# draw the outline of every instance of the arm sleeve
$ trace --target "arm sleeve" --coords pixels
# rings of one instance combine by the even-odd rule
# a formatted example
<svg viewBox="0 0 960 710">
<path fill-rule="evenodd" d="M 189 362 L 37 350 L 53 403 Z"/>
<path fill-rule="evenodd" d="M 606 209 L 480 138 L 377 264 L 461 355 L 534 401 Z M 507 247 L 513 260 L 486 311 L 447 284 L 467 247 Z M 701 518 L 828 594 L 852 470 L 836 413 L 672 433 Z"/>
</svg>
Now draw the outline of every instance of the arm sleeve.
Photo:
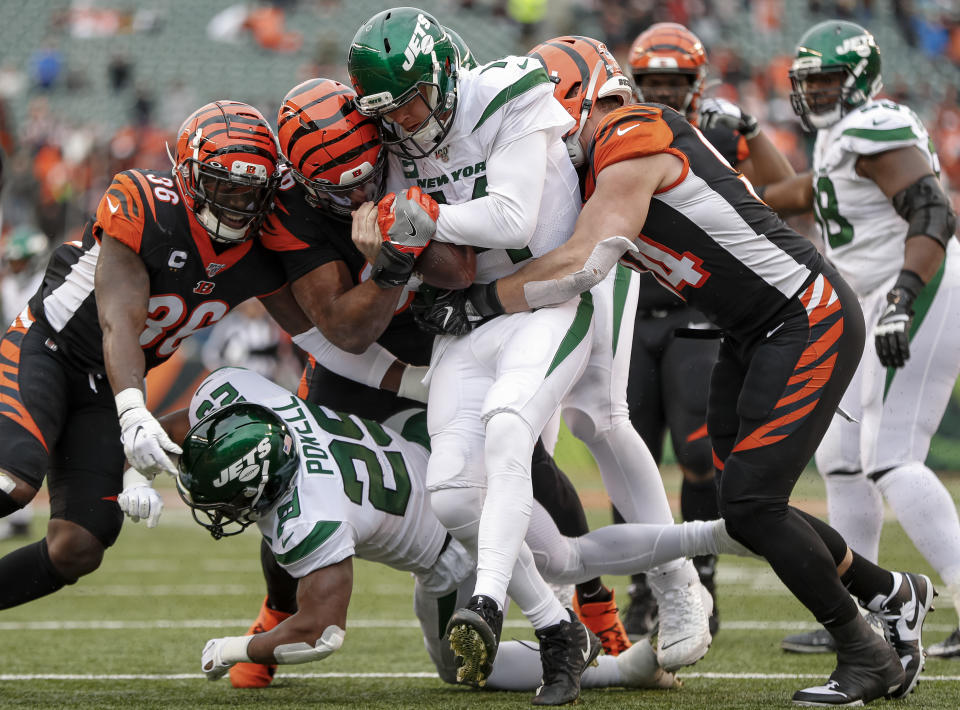
<svg viewBox="0 0 960 710">
<path fill-rule="evenodd" d="M 540 206 L 546 173 L 548 130 L 538 130 L 507 143 L 495 145 L 487 162 L 487 195 L 458 205 L 440 205 L 436 239 L 452 243 L 491 248 L 512 249 L 525 247 L 533 235 Z"/>
<path fill-rule="evenodd" d="M 328 341 L 316 327 L 293 337 L 293 342 L 314 357 L 319 364 L 336 374 L 374 388 L 380 388 L 381 382 L 389 367 L 397 358 L 382 346 L 375 342 L 371 343 L 362 354 L 354 354 L 343 350 Z"/>
</svg>

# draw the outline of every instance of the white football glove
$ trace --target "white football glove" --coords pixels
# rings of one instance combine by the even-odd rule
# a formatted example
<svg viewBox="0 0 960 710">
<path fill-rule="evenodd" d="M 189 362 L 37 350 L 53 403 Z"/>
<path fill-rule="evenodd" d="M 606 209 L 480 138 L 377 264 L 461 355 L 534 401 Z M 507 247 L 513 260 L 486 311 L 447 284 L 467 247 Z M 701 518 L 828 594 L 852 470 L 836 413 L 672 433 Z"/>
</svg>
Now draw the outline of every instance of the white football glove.
<svg viewBox="0 0 960 710">
<path fill-rule="evenodd" d="M 183 450 L 171 440 L 160 424 L 146 408 L 143 392 L 136 388 L 127 388 L 115 396 L 121 429 L 121 437 L 126 457 L 131 466 L 150 480 L 162 471 L 176 476 L 176 469 L 166 453 L 181 454 Z"/>
<path fill-rule="evenodd" d="M 225 675 L 233 665 L 239 662 L 250 661 L 246 651 L 247 646 L 254 637 L 254 635 L 241 637 L 228 637 L 212 639 L 207 642 L 203 650 L 201 660 L 201 668 L 207 679 L 211 681 L 217 680 Z"/>
<path fill-rule="evenodd" d="M 117 499 L 120 509 L 134 522 L 138 522 L 142 519 L 146 521 L 146 527 L 151 528 L 156 527 L 164 505 L 160 496 L 152 487 L 149 480 L 133 468 L 129 468 L 123 475 L 123 491 L 119 494 Z"/>
</svg>

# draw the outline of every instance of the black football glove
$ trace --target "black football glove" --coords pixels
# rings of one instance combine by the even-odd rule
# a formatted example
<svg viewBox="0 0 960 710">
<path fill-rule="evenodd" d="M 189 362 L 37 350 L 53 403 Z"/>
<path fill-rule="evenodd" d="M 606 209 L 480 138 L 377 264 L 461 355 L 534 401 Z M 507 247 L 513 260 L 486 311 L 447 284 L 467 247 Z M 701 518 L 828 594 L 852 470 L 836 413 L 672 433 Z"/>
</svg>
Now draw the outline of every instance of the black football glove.
<svg viewBox="0 0 960 710">
<path fill-rule="evenodd" d="M 914 313 L 912 305 L 924 284 L 918 275 L 908 270 L 902 270 L 895 285 L 887 295 L 887 305 L 879 319 L 875 331 L 875 347 L 881 363 L 886 367 L 902 368 L 910 355 L 909 346 L 910 327 Z"/>
<path fill-rule="evenodd" d="M 756 118 L 744 112 L 736 105 L 724 99 L 714 97 L 703 100 L 700 110 L 699 125 L 704 131 L 722 125 L 737 131 L 747 140 L 754 138 L 760 131 L 759 123 Z"/>
<path fill-rule="evenodd" d="M 446 334 L 460 336 L 471 332 L 474 326 L 473 321 L 479 319 L 475 311 L 468 306 L 467 290 L 453 290 L 441 289 L 426 285 L 422 285 L 410 306 L 410 310 L 418 327 L 425 332 L 436 335 Z M 472 318 L 468 310 L 473 312 Z"/>
</svg>

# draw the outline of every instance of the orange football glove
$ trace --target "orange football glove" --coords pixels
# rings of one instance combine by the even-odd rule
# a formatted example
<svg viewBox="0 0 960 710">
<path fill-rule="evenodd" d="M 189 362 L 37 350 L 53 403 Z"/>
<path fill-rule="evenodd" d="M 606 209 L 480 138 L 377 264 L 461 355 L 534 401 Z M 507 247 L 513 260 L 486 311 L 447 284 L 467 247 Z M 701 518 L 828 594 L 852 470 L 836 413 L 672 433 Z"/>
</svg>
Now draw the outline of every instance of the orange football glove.
<svg viewBox="0 0 960 710">
<path fill-rule="evenodd" d="M 388 244 L 398 251 L 412 255 L 415 260 L 434 237 L 439 211 L 439 205 L 433 198 L 422 192 L 418 186 L 407 188 L 404 194 L 398 195 L 391 193 L 382 198 L 378 204 L 377 222 L 386 249 Z"/>
</svg>

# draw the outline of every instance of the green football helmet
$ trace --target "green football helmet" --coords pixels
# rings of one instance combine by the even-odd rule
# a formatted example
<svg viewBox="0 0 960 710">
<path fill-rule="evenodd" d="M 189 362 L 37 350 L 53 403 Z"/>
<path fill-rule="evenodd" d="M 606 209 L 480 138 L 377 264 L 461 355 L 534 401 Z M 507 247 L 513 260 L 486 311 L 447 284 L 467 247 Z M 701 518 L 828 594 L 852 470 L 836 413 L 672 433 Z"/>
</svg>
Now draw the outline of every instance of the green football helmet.
<svg viewBox="0 0 960 710">
<path fill-rule="evenodd" d="M 389 150 L 411 159 L 427 157 L 437 148 L 452 126 L 457 100 L 457 81 L 461 59 L 459 50 L 448 34 L 432 15 L 412 7 L 399 7 L 380 12 L 364 23 L 357 32 L 350 46 L 347 61 L 350 79 L 358 95 L 357 106 L 360 112 L 380 119 L 383 143 Z M 425 102 L 429 114 L 416 128 L 408 131 L 385 115 L 418 98 Z"/>
<path fill-rule="evenodd" d="M 831 126 L 840 120 L 845 114 L 872 99 L 882 88 L 880 51 L 872 34 L 855 23 L 838 20 L 832 20 L 817 24 L 805 33 L 797 46 L 796 55 L 789 74 L 793 88 L 791 102 L 794 112 L 800 117 L 805 129 L 811 131 Z"/>
<path fill-rule="evenodd" d="M 460 54 L 460 66 L 466 70 L 474 69 L 479 65 L 468 46 L 460 35 L 449 27 L 444 26 L 443 28 L 453 43 L 457 48 Z"/>
<path fill-rule="evenodd" d="M 298 458 L 293 438 L 286 424 L 269 408 L 249 402 L 237 402 L 217 410 L 200 421 L 190 429 L 183 443 L 176 482 L 178 493 L 191 509 L 195 520 L 209 531 L 215 539 L 240 533 L 274 505 L 288 489 L 298 468 Z"/>
</svg>

